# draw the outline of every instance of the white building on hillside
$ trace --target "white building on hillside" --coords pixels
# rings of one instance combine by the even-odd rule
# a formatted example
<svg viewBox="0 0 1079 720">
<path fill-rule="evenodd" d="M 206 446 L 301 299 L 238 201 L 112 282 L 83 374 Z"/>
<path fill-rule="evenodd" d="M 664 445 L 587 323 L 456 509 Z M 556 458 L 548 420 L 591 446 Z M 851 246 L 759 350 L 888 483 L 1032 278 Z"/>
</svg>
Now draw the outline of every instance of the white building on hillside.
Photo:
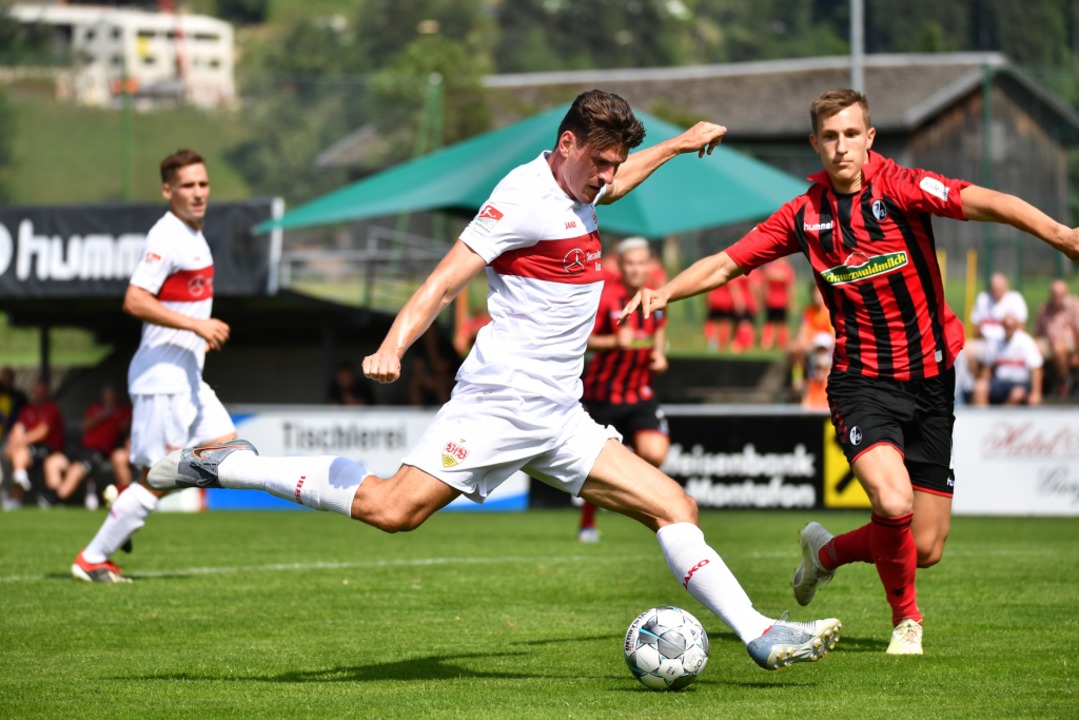
<svg viewBox="0 0 1079 720">
<path fill-rule="evenodd" d="M 229 23 L 207 16 L 150 12 L 101 6 L 72 6 L 41 3 L 23 3 L 12 6 L 10 15 L 24 23 L 40 23 L 54 28 L 55 42 L 70 47 L 78 67 L 62 93 L 87 104 L 106 104 L 122 93 L 125 68 L 130 88 L 138 96 L 184 99 L 200 106 L 218 106 L 230 103 L 235 95 L 233 72 L 233 28 Z"/>
</svg>

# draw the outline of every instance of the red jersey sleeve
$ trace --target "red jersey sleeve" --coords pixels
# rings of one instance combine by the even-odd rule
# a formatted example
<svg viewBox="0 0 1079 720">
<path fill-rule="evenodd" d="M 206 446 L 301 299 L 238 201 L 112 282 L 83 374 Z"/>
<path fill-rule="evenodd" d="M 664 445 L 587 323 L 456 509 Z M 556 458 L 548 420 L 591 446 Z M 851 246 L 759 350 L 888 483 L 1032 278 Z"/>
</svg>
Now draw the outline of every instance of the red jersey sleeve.
<svg viewBox="0 0 1079 720">
<path fill-rule="evenodd" d="M 887 185 L 886 194 L 894 198 L 905 211 L 923 213 L 960 220 L 967 220 L 962 207 L 961 192 L 972 183 L 966 181 L 949 178 L 934 172 L 921 169 L 913 169 L 894 165 L 892 172 L 886 173 Z"/>
<path fill-rule="evenodd" d="M 800 252 L 794 225 L 795 219 L 795 205 L 801 201 L 801 197 L 783 205 L 767 219 L 726 250 L 730 259 L 747 273 L 778 258 Z"/>
<path fill-rule="evenodd" d="M 614 284 L 605 284 L 601 295 L 592 333 L 594 335 L 604 335 L 615 334 L 615 320 L 622 310 L 618 303 L 618 295 L 614 290 Z"/>
</svg>

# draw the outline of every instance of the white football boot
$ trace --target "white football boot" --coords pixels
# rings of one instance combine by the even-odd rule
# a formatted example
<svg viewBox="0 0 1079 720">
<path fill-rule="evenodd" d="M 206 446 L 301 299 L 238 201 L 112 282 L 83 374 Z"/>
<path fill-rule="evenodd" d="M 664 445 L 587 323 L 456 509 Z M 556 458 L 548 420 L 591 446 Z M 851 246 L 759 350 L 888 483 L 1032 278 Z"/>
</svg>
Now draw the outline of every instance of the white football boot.
<svg viewBox="0 0 1079 720">
<path fill-rule="evenodd" d="M 796 601 L 803 606 L 808 605 L 812 600 L 817 590 L 826 586 L 834 576 L 834 571 L 827 570 L 820 565 L 819 552 L 834 536 L 817 522 L 810 522 L 799 532 L 799 541 L 802 552 L 802 561 L 796 570 L 791 583 Z"/>
<path fill-rule="evenodd" d="M 894 628 L 888 648 L 886 653 L 890 655 L 923 655 L 922 645 L 923 628 L 921 623 L 912 619 L 905 619 Z"/>
</svg>

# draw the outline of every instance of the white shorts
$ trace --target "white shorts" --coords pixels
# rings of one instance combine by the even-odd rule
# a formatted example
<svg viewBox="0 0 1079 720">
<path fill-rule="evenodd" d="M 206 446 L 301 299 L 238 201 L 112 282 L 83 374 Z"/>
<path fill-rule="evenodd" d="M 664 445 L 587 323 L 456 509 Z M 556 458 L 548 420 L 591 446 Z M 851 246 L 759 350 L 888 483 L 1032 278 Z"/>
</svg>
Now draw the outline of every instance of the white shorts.
<svg viewBox="0 0 1079 720">
<path fill-rule="evenodd" d="M 171 451 L 212 440 L 235 433 L 235 427 L 228 413 L 210 386 L 202 381 L 196 393 L 132 395 L 131 463 L 136 465 L 149 468 Z"/>
<path fill-rule="evenodd" d="M 452 398 L 438 413 L 421 438 L 403 460 L 404 464 L 415 466 L 461 492 L 475 502 L 482 503 L 490 493 L 515 472 L 522 470 L 539 481 L 577 496 L 608 439 L 622 440 L 617 430 L 597 424 L 580 405 L 564 406 L 540 397 L 522 397 L 503 392 L 491 392 L 468 388 L 454 393 Z"/>
</svg>

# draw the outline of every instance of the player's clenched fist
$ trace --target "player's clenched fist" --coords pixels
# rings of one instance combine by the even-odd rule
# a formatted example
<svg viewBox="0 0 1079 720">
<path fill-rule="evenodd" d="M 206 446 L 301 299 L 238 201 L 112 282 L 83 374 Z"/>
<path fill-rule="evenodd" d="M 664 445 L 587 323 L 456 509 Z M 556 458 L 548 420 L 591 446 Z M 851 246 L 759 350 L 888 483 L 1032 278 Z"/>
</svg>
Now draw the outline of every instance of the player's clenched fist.
<svg viewBox="0 0 1079 720">
<path fill-rule="evenodd" d="M 194 328 L 194 332 L 206 341 L 207 349 L 212 350 L 220 350 L 230 337 L 230 327 L 222 321 L 213 318 L 197 321 Z"/>
<path fill-rule="evenodd" d="M 379 351 L 364 358 L 362 365 L 363 372 L 366 377 L 379 383 L 386 384 L 394 382 L 399 378 L 401 369 L 400 360 L 395 354 L 383 351 Z"/>
</svg>

